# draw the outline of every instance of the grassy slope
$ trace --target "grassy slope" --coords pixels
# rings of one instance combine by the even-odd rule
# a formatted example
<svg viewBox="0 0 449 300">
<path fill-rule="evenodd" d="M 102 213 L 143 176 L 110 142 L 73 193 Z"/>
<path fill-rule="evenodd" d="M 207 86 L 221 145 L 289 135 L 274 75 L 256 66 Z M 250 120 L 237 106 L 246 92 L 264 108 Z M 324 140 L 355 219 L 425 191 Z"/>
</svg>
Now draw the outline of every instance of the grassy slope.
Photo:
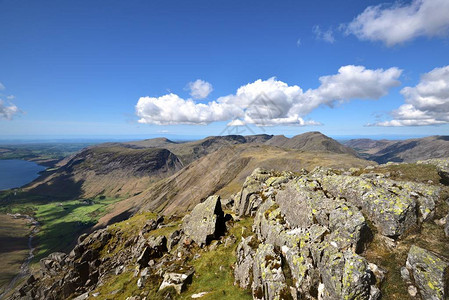
<svg viewBox="0 0 449 300">
<path fill-rule="evenodd" d="M 236 248 L 242 236 L 248 236 L 251 232 L 252 218 L 245 218 L 235 224 L 227 235 L 233 234 L 236 238 L 237 242 L 227 247 L 222 244 L 218 245 L 214 250 L 194 248 L 193 253 L 199 256 L 195 259 L 191 259 L 186 263 L 195 267 L 195 272 L 192 284 L 180 295 L 175 295 L 173 299 L 190 299 L 193 294 L 204 292 L 209 292 L 200 299 L 252 299 L 250 291 L 241 289 L 234 285 L 234 277 L 232 267 L 236 258 L 235 254 Z M 137 288 L 137 281 L 138 277 L 133 277 L 133 270 L 130 270 L 117 276 L 110 276 L 103 286 L 97 288 L 94 292 L 100 292 L 99 296 L 91 299 L 125 299 L 133 295 L 144 295 L 149 299 L 164 299 L 166 291 L 157 292 L 161 283 L 160 278 L 155 278 L 146 282 L 145 288 L 141 289 Z M 137 235 L 147 220 L 154 217 L 156 215 L 148 212 L 136 215 L 125 221 L 120 222 L 110 226 L 108 230 L 115 231 L 119 231 L 126 237 Z M 168 226 L 151 232 L 150 235 L 168 235 L 179 227 L 180 223 L 180 219 L 175 219 L 174 221 L 168 222 Z M 113 255 L 121 250 L 115 248 L 109 253 L 103 251 L 103 256 Z M 112 240 L 106 248 L 114 245 L 116 241 Z"/>
<path fill-rule="evenodd" d="M 195 268 L 196 272 L 192 284 L 181 297 L 183 299 L 190 299 L 193 294 L 204 292 L 209 292 L 201 298 L 205 300 L 222 299 L 252 299 L 250 290 L 244 290 L 234 286 L 234 279 L 233 266 L 236 261 L 236 249 L 242 236 L 246 237 L 252 233 L 251 229 L 253 222 L 253 218 L 245 218 L 235 224 L 228 234 L 232 234 L 237 238 L 237 242 L 230 246 L 226 247 L 222 243 L 214 250 L 204 251 L 198 259 L 192 261 L 192 264 Z"/>
<path fill-rule="evenodd" d="M 60 203 L 50 203 L 37 206 L 35 216 L 42 226 L 37 236 L 38 240 L 39 249 L 36 255 L 36 260 L 46 256 L 52 252 L 64 250 L 68 250 L 73 243 L 77 235 L 94 225 L 99 218 L 107 212 L 108 206 L 121 200 L 120 198 L 106 198 L 104 199 L 96 198 L 91 205 L 83 204 L 83 200 L 77 200 L 67 201 Z"/>
<path fill-rule="evenodd" d="M 92 199 L 92 204 L 88 205 L 83 202 L 83 199 L 60 202 L 53 202 L 37 197 L 30 196 L 25 193 L 22 197 L 19 193 L 14 202 L 0 208 L 0 213 L 19 213 L 31 215 L 40 223 L 40 230 L 37 236 L 38 249 L 35 253 L 35 262 L 49 254 L 56 251 L 67 251 L 77 236 L 95 224 L 99 218 L 108 212 L 112 204 L 119 202 L 122 198 L 109 198 L 99 197 Z M 2 197 L 7 197 L 4 193 Z"/>
<path fill-rule="evenodd" d="M 29 229 L 27 220 L 23 219 L 15 219 L 7 215 L 2 214 L 0 217 L 0 288 L 0 294 L 2 293 L 4 285 L 8 284 L 16 274 L 22 263 L 28 255 L 28 239 Z"/>
</svg>

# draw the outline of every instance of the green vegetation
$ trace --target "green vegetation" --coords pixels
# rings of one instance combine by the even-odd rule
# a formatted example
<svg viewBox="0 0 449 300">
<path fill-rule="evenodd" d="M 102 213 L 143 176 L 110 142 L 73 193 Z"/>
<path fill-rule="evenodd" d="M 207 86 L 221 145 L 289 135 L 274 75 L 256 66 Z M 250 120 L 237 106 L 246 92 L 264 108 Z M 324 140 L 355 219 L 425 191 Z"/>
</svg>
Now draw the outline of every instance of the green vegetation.
<svg viewBox="0 0 449 300">
<path fill-rule="evenodd" d="M 107 212 L 107 206 L 122 200 L 114 198 L 106 198 L 102 199 L 98 198 L 93 200 L 77 200 L 67 201 L 60 203 L 50 203 L 36 206 L 35 218 L 40 222 L 41 226 L 40 231 L 37 236 L 38 242 L 38 251 L 36 254 L 36 259 L 42 258 L 55 251 L 68 250 L 73 243 L 76 236 L 95 224 L 99 218 Z"/>
<path fill-rule="evenodd" d="M 109 198 L 102 196 L 91 199 L 81 199 L 59 202 L 49 201 L 46 197 L 32 196 L 27 193 L 18 193 L 13 197 L 10 191 L 0 194 L 0 202 L 4 202 L 0 209 L 0 213 L 19 213 L 29 215 L 33 217 L 39 222 L 40 226 L 39 231 L 36 237 L 38 248 L 35 254 L 34 263 L 52 252 L 59 251 L 67 251 L 73 244 L 79 234 L 96 224 L 99 218 L 108 213 L 108 206 L 122 200 L 122 198 Z"/>
<path fill-rule="evenodd" d="M 227 236 L 232 235 L 236 236 L 236 243 L 226 246 L 220 243 L 214 250 L 201 250 L 197 252 L 201 255 L 191 262 L 195 269 L 195 273 L 192 285 L 188 287 L 187 291 L 181 295 L 183 299 L 190 299 L 193 294 L 204 292 L 209 292 L 201 298 L 205 300 L 210 299 L 252 299 L 250 290 L 244 290 L 234 285 L 234 279 L 233 266 L 236 261 L 236 248 L 242 237 L 252 234 L 251 228 L 253 223 L 253 218 L 245 218 L 240 221 L 235 223 Z"/>
<path fill-rule="evenodd" d="M 235 251 L 241 238 L 252 234 L 251 228 L 253 222 L 253 218 L 245 218 L 235 223 L 222 241 L 231 235 L 235 236 L 237 242 L 226 245 L 220 242 L 215 248 L 208 247 L 201 249 L 195 246 L 184 264 L 195 267 L 195 272 L 192 284 L 180 295 L 169 289 L 158 291 L 162 279 L 157 276 L 150 277 L 145 283 L 145 288 L 141 289 L 137 287 L 137 277 L 133 277 L 134 270 L 128 270 L 117 276 L 110 276 L 104 284 L 96 289 L 93 293 L 100 292 L 98 299 L 125 299 L 130 296 L 137 295 L 145 296 L 149 299 L 164 299 L 167 293 L 171 294 L 173 299 L 190 299 L 194 293 L 209 292 L 200 299 L 252 299 L 250 291 L 241 289 L 234 284 L 233 266 L 236 260 Z M 156 214 L 148 212 L 136 215 L 127 220 L 112 225 L 108 227 L 111 232 L 115 233 L 101 253 L 102 257 L 115 255 L 123 249 L 116 237 L 120 237 L 122 241 L 126 241 L 129 237 L 136 236 L 148 220 L 156 217 Z M 165 221 L 163 227 L 147 233 L 152 236 L 163 235 L 169 235 L 181 225 L 181 218 L 173 218 Z M 176 248 L 169 254 L 174 256 Z"/>
</svg>

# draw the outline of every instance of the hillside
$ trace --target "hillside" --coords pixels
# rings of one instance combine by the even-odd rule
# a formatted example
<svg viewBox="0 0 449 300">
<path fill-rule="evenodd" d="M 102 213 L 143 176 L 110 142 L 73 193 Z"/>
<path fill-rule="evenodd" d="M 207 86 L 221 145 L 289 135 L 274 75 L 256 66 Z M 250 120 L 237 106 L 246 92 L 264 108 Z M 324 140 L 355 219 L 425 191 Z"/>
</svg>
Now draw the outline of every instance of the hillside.
<svg viewBox="0 0 449 300">
<path fill-rule="evenodd" d="M 449 156 L 449 136 L 433 136 L 423 138 L 411 139 L 400 141 L 395 141 L 381 140 L 379 141 L 367 139 L 361 139 L 351 140 L 345 143 L 345 145 L 354 149 L 363 157 L 370 160 L 373 160 L 379 163 L 394 162 L 412 162 L 434 158 L 443 158 Z"/>
<path fill-rule="evenodd" d="M 138 209 L 156 211 L 169 215 L 181 213 L 192 208 L 198 203 L 209 195 L 214 193 L 227 198 L 236 193 L 247 177 L 254 169 L 259 167 L 281 171 L 287 170 L 299 173 L 303 169 L 311 170 L 317 166 L 326 166 L 338 168 L 365 167 L 374 163 L 350 155 L 327 152 L 306 152 L 263 145 L 247 145 L 243 144 L 222 148 L 192 163 L 175 174 L 152 185 L 140 194 L 121 202 L 113 212 L 100 219 L 99 226 L 110 223 L 111 219 L 115 220 L 120 214 L 129 215 Z"/>
<path fill-rule="evenodd" d="M 46 195 L 56 198 L 94 197 L 98 195 L 113 196 L 128 196 L 137 193 L 145 188 L 152 182 L 172 174 L 183 167 L 177 156 L 168 150 L 157 148 L 135 149 L 113 144 L 105 144 L 87 148 L 70 158 L 58 168 L 29 185 L 26 189 L 31 194 Z"/>
<path fill-rule="evenodd" d="M 429 160 L 424 166 L 420 164 L 393 164 L 343 170 L 319 167 L 310 172 L 270 171 L 257 168 L 245 179 L 231 203 L 223 197 L 211 194 L 203 201 L 175 215 L 160 216 L 153 212 L 141 212 L 126 220 L 82 236 L 69 254 L 53 253 L 41 261 L 40 268 L 23 283 L 11 299 L 197 299 L 356 299 L 363 300 L 386 299 L 447 299 L 449 284 L 447 277 L 449 270 L 449 206 L 445 200 L 449 194 L 449 188 L 439 183 L 441 174 L 448 175 L 448 160 Z M 412 171 L 398 173 L 392 177 L 391 166 Z M 201 159 L 211 159 L 214 153 Z M 243 152 L 236 151 L 243 158 Z"/>
</svg>

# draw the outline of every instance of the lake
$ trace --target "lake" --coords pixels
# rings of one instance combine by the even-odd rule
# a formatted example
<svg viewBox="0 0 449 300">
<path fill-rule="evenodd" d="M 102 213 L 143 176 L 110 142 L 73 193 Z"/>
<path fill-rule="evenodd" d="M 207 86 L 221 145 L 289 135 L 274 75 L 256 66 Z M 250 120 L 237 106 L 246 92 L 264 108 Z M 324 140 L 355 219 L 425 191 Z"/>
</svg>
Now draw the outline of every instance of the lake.
<svg viewBox="0 0 449 300">
<path fill-rule="evenodd" d="M 36 163 L 22 160 L 12 159 L 14 160 L 0 160 L 0 190 L 3 190 L 20 187 L 34 180 L 39 176 L 39 172 L 44 170 L 47 168 Z"/>
</svg>

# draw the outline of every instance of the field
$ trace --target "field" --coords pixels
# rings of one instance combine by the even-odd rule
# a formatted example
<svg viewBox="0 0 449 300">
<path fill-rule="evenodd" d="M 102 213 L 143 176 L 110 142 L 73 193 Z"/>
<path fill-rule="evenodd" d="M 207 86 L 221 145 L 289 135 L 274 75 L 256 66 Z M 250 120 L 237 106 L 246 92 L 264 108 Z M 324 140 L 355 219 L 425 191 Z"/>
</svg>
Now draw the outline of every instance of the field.
<svg viewBox="0 0 449 300">
<path fill-rule="evenodd" d="M 57 251 L 69 250 L 78 235 L 84 231 L 95 225 L 98 219 L 107 212 L 107 206 L 117 202 L 122 199 L 116 198 L 105 198 L 103 199 L 98 198 L 91 200 L 76 200 L 50 203 L 36 206 L 35 217 L 40 223 L 41 227 L 37 237 L 38 249 L 36 259 L 37 260 L 46 256 L 50 253 Z"/>
<path fill-rule="evenodd" d="M 33 245 L 37 245 L 37 249 L 32 264 L 36 263 L 42 258 L 53 252 L 60 251 L 67 251 L 72 247 L 77 236 L 91 228 L 98 220 L 102 216 L 108 212 L 108 206 L 122 200 L 121 198 L 107 198 L 103 196 L 91 199 L 83 199 L 60 202 L 51 202 L 36 198 L 28 198 L 24 195 L 21 199 L 0 208 L 0 213 L 18 213 L 27 214 L 33 216 L 40 224 L 39 231 L 33 241 Z M 16 272 L 28 252 L 26 233 L 28 233 L 28 228 L 16 220 L 12 223 L 7 221 L 6 217 L 2 219 L 1 229 L 3 233 L 1 243 L 2 264 L 9 266 L 8 268 L 2 268 L 0 272 L 0 278 L 9 278 Z M 15 247 L 19 250 L 7 254 L 2 254 L 12 251 Z M 9 237 L 7 232 L 14 232 L 14 236 Z"/>
<path fill-rule="evenodd" d="M 28 238 L 29 230 L 28 221 L 24 219 L 14 219 L 13 217 L 2 214 L 0 216 L 0 290 L 0 295 L 3 291 L 3 288 L 8 284 L 15 275 L 23 262 L 28 255 Z"/>
</svg>

